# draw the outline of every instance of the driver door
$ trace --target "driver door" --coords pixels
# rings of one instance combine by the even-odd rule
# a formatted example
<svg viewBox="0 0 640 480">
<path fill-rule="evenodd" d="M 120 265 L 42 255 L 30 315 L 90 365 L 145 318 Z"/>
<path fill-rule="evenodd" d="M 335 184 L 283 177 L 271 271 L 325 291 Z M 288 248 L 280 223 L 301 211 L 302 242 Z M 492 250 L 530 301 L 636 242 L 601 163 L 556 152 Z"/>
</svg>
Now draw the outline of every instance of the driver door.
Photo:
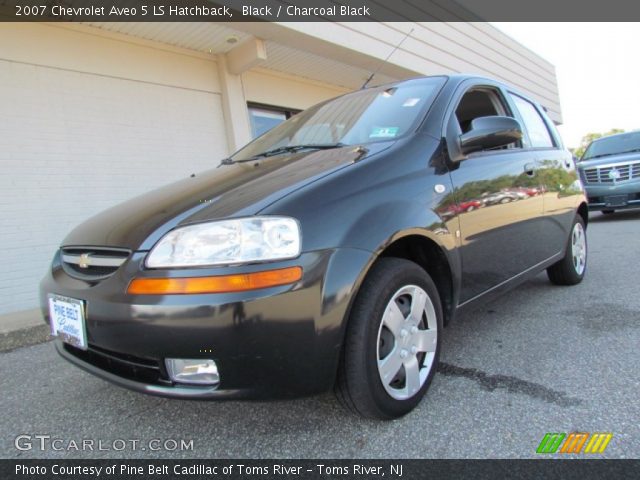
<svg viewBox="0 0 640 480">
<path fill-rule="evenodd" d="M 537 184 L 537 165 L 535 156 L 518 142 L 505 147 L 472 153 L 453 165 L 450 174 L 458 207 L 459 236 L 462 264 L 462 285 L 460 302 L 464 303 L 476 297 L 527 270 L 543 260 L 541 220 L 543 216 L 543 201 L 541 196 L 529 195 L 525 186 Z M 502 89 L 494 85 L 472 85 L 464 88 L 450 114 L 449 122 L 456 122 L 461 134 L 469 130 L 473 118 L 493 115 L 514 116 L 505 100 Z"/>
</svg>

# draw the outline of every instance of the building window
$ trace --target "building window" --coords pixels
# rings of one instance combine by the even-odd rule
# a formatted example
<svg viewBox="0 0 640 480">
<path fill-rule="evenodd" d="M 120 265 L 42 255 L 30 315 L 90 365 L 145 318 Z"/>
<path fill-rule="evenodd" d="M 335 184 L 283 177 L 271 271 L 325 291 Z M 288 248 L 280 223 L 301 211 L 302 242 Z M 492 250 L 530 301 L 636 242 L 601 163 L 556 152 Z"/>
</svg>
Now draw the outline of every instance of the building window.
<svg viewBox="0 0 640 480">
<path fill-rule="evenodd" d="M 249 104 L 248 107 L 253 139 L 265 133 L 269 130 L 283 122 L 300 111 L 289 109 L 265 105 L 259 104 Z"/>
</svg>

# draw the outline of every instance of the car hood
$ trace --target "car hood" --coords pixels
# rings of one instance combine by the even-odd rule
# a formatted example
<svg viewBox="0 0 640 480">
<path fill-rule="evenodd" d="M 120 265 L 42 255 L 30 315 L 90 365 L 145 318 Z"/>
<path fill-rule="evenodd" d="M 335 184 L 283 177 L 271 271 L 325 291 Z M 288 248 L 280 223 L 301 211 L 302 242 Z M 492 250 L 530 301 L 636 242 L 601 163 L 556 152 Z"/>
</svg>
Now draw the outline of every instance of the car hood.
<svg viewBox="0 0 640 480">
<path fill-rule="evenodd" d="M 102 212 L 78 226 L 63 241 L 62 246 L 98 246 L 126 248 L 132 250 L 148 250 L 166 233 L 177 226 L 219 219 L 254 215 L 276 201 L 308 184 L 382 151 L 391 146 L 393 141 L 368 145 L 364 149 L 352 146 L 326 150 L 313 150 L 275 156 L 248 162 L 225 164 L 141 195 Z"/>
<path fill-rule="evenodd" d="M 619 164 L 625 164 L 640 161 L 640 152 L 628 152 L 630 153 L 625 153 L 596 158 L 589 160 L 582 161 L 577 164 L 578 168 L 583 169 L 602 166 L 604 165 Z"/>
</svg>

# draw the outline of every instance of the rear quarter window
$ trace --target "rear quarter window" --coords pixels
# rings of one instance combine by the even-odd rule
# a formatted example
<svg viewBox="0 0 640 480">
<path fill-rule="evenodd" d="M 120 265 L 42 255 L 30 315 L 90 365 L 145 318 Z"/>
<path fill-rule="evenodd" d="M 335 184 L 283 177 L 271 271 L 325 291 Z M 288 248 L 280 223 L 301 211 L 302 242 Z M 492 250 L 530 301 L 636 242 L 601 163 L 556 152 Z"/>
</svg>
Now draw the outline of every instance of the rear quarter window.
<svg viewBox="0 0 640 480">
<path fill-rule="evenodd" d="M 525 147 L 538 148 L 551 148 L 555 146 L 552 138 L 546 123 L 533 103 L 515 94 L 511 93 L 509 94 L 517 109 L 528 133 L 528 141 L 529 145 L 525 145 Z"/>
</svg>

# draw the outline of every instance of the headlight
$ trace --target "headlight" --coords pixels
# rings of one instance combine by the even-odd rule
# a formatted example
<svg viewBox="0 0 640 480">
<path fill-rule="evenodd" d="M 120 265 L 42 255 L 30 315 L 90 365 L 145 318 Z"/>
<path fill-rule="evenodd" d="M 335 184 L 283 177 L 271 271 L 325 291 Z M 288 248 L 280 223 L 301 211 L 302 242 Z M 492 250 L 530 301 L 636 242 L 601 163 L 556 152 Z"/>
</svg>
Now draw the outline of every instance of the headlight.
<svg viewBox="0 0 640 480">
<path fill-rule="evenodd" d="M 300 254 L 301 238 L 298 222 L 294 218 L 264 216 L 218 221 L 181 227 L 168 233 L 154 246 L 146 260 L 146 266 L 150 268 L 165 268 L 233 264 L 294 258 Z"/>
</svg>

